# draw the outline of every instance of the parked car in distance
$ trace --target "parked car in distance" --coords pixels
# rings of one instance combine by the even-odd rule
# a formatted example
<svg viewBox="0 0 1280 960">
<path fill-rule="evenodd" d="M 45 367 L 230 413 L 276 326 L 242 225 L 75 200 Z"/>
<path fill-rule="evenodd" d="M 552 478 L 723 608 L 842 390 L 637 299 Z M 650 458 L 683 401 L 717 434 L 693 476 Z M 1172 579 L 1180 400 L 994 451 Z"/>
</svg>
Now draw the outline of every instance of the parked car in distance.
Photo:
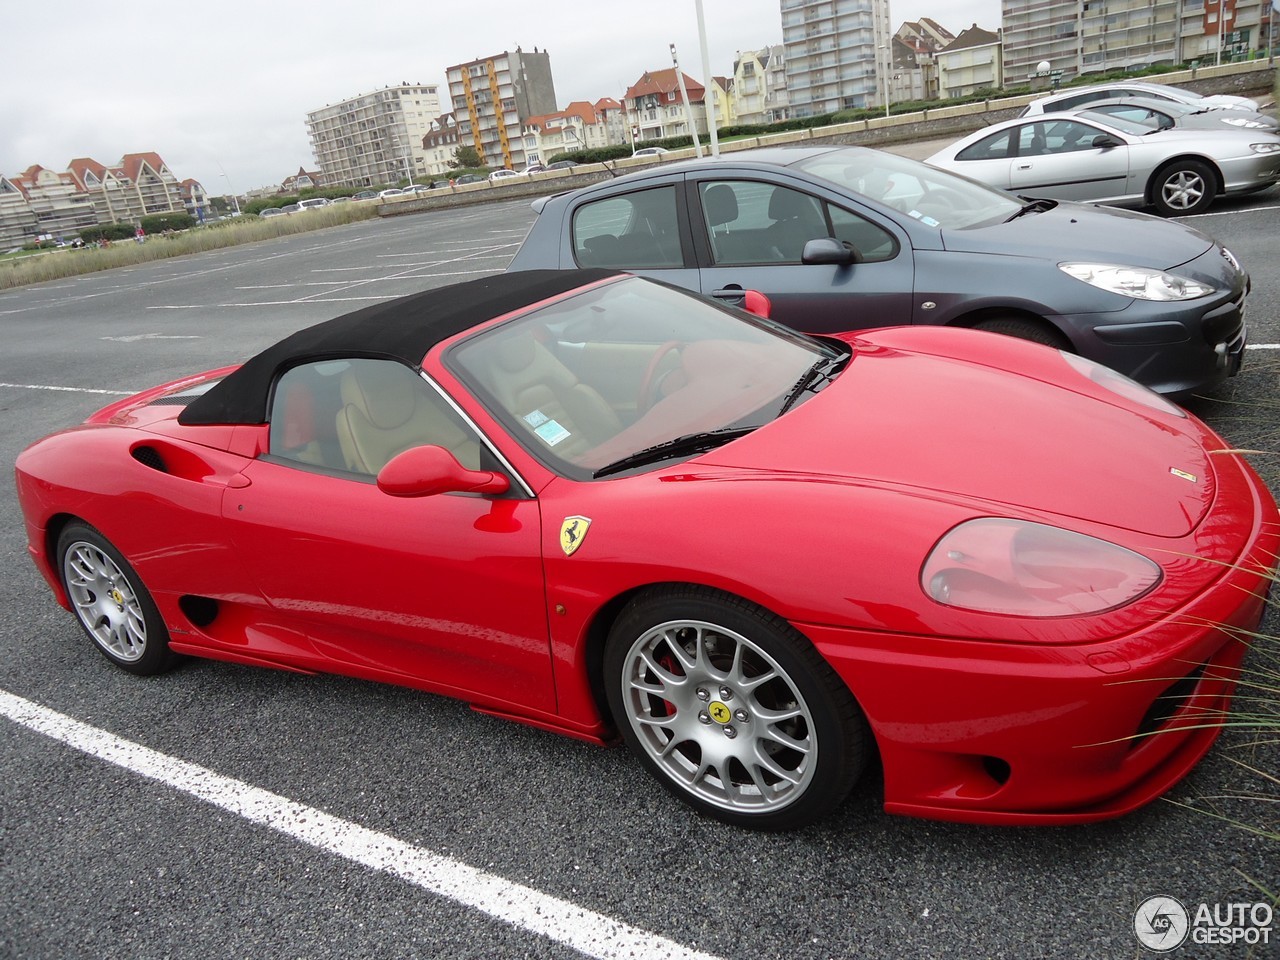
<svg viewBox="0 0 1280 960">
<path fill-rule="evenodd" d="M 283 213 L 290 214 L 298 212 L 302 209 L 299 203 L 294 203 L 283 205 L 280 209 Z"/>
<path fill-rule="evenodd" d="M 1088 112 L 1122 119 L 1160 129 L 1179 128 L 1220 130 L 1224 129 L 1255 130 L 1276 133 L 1279 126 L 1275 118 L 1259 112 L 1253 112 L 1238 108 L 1204 107 L 1150 98 L 1127 97 L 1094 102 L 1069 112 Z"/>
<path fill-rule="evenodd" d="M 284 215 L 286 211 L 281 208 L 266 208 L 258 212 L 258 216 L 261 218 L 268 218 L 276 216 Z"/>
<path fill-rule="evenodd" d="M 356 193 L 353 197 L 354 200 L 360 201 L 377 199 L 379 195 L 377 192 L 370 190 L 364 190 Z"/>
<path fill-rule="evenodd" d="M 633 152 L 632 156 L 637 157 L 660 156 L 670 152 L 665 148 L 657 146 L 651 146 L 638 149 Z"/>
<path fill-rule="evenodd" d="M 531 163 L 522 170 L 520 172 L 521 175 L 526 176 L 543 171 L 547 169 L 542 163 Z"/>
<path fill-rule="evenodd" d="M 381 199 L 387 199 L 402 196 L 405 192 L 402 188 L 390 188 L 384 189 L 378 192 L 378 197 Z"/>
<path fill-rule="evenodd" d="M 577 161 L 567 160 L 556 161 L 547 165 L 546 170 L 554 170 L 571 169 L 579 165 Z"/>
<path fill-rule="evenodd" d="M 1019 195 L 1151 208 L 1163 216 L 1192 215 L 1207 211 L 1216 197 L 1246 194 L 1269 188 L 1280 181 L 1280 136 L 1262 130 L 1160 128 L 1088 111 L 1037 115 L 991 124 L 935 153 L 925 162 Z"/>
<path fill-rule="evenodd" d="M 488 182 L 485 176 L 477 174 L 463 174 L 453 179 L 454 185 L 463 185 Z"/>
<path fill-rule="evenodd" d="M 677 161 L 534 202 L 539 215 L 510 265 L 510 270 L 606 266 L 636 272 L 737 303 L 745 290 L 759 290 L 772 299 L 774 318 L 803 331 L 823 333 L 899 324 L 933 324 L 982 328 L 1037 340 L 1106 364 L 1164 393 L 1177 395 L 1207 389 L 1238 370 L 1246 340 L 1244 306 L 1250 278 L 1224 247 L 1188 226 L 1111 209 L 1045 200 L 1029 202 L 913 160 L 866 148 L 814 146 L 741 151 L 713 159 Z"/>
<path fill-rule="evenodd" d="M 330 205 L 331 201 L 327 198 L 323 197 L 317 197 L 313 198 L 309 198 L 298 201 L 298 207 L 303 210 L 316 209 Z"/>
<path fill-rule="evenodd" d="M 508 168 L 503 168 L 492 171 L 488 176 L 489 183 L 496 183 L 501 181 L 520 177 L 522 173 Z"/>
<path fill-rule="evenodd" d="M 433 180 L 429 186 L 429 190 L 447 189 L 453 185 L 449 179 Z"/>
<path fill-rule="evenodd" d="M 348 675 L 460 698 L 482 711 L 603 745 L 621 737 L 661 785 L 701 813 L 745 828 L 797 829 L 838 809 L 867 768 L 888 812 L 983 824 L 1056 825 L 1120 817 L 1164 794 L 1202 759 L 1224 726 L 1249 638 L 1259 626 L 1280 541 L 1280 518 L 1269 490 L 1241 455 L 1196 418 L 1100 365 L 1010 337 L 930 326 L 815 339 L 661 283 L 607 271 L 505 274 L 379 303 L 295 333 L 238 366 L 196 375 L 122 399 L 21 452 L 14 468 L 28 556 L 92 645 L 115 669 L 160 674 L 181 654 L 293 671 L 292 695 L 305 698 L 313 673 Z M 327 711 L 361 712 L 358 697 L 337 704 L 321 688 L 311 725 L 323 729 Z M 62 631 L 49 631 L 27 654 L 70 661 Z M 482 794 L 509 788 L 509 770 L 492 769 Z M 214 698 L 221 671 L 198 677 L 202 697 Z M 620 784 L 592 784 L 606 804 Z"/>
<path fill-rule="evenodd" d="M 341 196 L 339 197 L 330 198 L 330 203 L 335 204 L 351 202 L 353 198 L 349 196 Z"/>
<path fill-rule="evenodd" d="M 1236 108 L 1256 112 L 1259 108 L 1258 102 L 1252 99 L 1231 95 L 1203 95 L 1173 86 L 1143 81 L 1119 81 L 1069 89 L 1033 100 L 1022 110 L 1020 117 L 1078 109 L 1094 101 L 1113 99 L 1117 97 L 1141 97 L 1193 105 L 1199 108 L 1217 107 Z"/>
</svg>

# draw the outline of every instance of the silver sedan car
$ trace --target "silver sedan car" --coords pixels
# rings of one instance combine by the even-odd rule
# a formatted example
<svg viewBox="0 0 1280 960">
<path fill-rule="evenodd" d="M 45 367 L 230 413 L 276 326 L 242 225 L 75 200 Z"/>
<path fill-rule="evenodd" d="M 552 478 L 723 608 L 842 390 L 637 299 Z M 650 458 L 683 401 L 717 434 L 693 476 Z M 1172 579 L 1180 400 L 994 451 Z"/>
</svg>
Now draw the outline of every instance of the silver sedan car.
<svg viewBox="0 0 1280 960">
<path fill-rule="evenodd" d="M 935 153 L 926 162 L 1019 195 L 1137 207 L 1151 207 L 1164 216 L 1197 214 L 1206 210 L 1217 196 L 1252 193 L 1280 183 L 1280 136 L 1260 130 L 1159 129 L 1091 111 L 1024 117 L 991 125 Z"/>
<path fill-rule="evenodd" d="M 1275 134 L 1280 127 L 1276 119 L 1265 114 L 1240 108 L 1204 107 L 1144 97 L 1127 97 L 1091 103 L 1073 112 L 1087 111 L 1163 129 L 1175 127 L 1194 129 L 1219 130 L 1229 129 L 1263 131 Z"/>
<path fill-rule="evenodd" d="M 1256 100 L 1232 95 L 1204 95 L 1188 90 L 1163 84 L 1141 81 L 1118 81 L 1110 83 L 1076 87 L 1032 100 L 1019 116 L 1026 116 L 1083 109 L 1093 102 L 1121 97 L 1141 97 L 1191 105 L 1201 108 L 1234 108 L 1257 112 L 1259 105 Z"/>
</svg>

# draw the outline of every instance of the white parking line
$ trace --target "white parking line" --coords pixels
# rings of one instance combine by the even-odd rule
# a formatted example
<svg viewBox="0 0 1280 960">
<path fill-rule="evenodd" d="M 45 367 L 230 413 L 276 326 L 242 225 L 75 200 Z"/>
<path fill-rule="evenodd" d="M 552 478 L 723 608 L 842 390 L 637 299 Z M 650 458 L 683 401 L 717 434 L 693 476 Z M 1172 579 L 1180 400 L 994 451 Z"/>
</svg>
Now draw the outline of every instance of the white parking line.
<svg viewBox="0 0 1280 960">
<path fill-rule="evenodd" d="M 138 391 L 124 391 L 48 385 L 5 383 L 0 382 L 0 388 L 7 387 L 12 388 L 67 392 L 73 392 L 119 396 L 129 396 Z"/>
<path fill-rule="evenodd" d="M 712 960 L 716 958 L 585 908 L 312 808 L 243 782 L 139 745 L 0 689 L 0 715 L 73 748 L 197 798 L 247 820 L 369 868 L 395 876 L 429 892 L 467 906 L 520 929 L 543 936 L 599 960 Z"/>
</svg>

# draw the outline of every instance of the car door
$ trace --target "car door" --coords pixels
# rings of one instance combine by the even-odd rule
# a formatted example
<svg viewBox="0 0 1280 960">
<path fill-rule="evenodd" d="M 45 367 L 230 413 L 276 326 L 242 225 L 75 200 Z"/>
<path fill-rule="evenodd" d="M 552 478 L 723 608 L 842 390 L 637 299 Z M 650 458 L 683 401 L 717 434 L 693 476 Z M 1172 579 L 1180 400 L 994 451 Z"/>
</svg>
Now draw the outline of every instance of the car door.
<svg viewBox="0 0 1280 960">
<path fill-rule="evenodd" d="M 850 199 L 839 202 L 797 181 L 754 176 L 707 173 L 690 177 L 685 193 L 700 263 L 700 290 L 707 295 L 737 303 L 746 289 L 759 290 L 772 300 L 772 318 L 806 332 L 825 333 L 913 322 L 914 261 L 909 239 L 889 220 Z M 808 239 L 837 238 L 855 250 L 856 262 L 843 265 L 804 263 L 801 256 Z"/>
<path fill-rule="evenodd" d="M 388 360 L 336 360 L 294 368 L 277 384 L 272 405 L 271 451 L 248 466 L 224 502 L 224 516 L 239 554 L 273 613 L 248 634 L 257 648 L 299 663 L 313 657 L 319 667 L 368 676 L 396 675 L 429 685 L 549 710 L 555 710 L 540 547 L 538 504 L 515 479 L 508 495 L 447 494 L 400 498 L 381 492 L 373 477 L 380 463 L 403 447 L 431 443 L 447 447 L 467 468 L 502 468 L 474 429 L 415 371 Z M 354 387 L 354 369 L 364 378 Z"/>
<path fill-rule="evenodd" d="M 1009 189 L 1019 195 L 1078 201 L 1098 201 L 1122 197 L 1128 195 L 1129 147 L 1117 134 L 1078 119 L 1048 119 L 1025 124 L 1016 129 L 1017 158 L 1012 165 Z M 1096 145 L 1104 140 L 1113 145 Z"/>
</svg>

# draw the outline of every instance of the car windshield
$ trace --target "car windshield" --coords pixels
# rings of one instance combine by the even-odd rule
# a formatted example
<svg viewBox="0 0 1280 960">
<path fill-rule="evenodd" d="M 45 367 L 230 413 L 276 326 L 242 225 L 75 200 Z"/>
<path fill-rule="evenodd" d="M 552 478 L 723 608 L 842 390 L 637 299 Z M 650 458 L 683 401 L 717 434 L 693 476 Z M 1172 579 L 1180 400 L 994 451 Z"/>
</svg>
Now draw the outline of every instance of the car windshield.
<svg viewBox="0 0 1280 960">
<path fill-rule="evenodd" d="M 877 151 L 851 151 L 837 150 L 798 161 L 794 166 L 814 176 L 828 180 L 844 190 L 881 203 L 932 227 L 957 229 L 1003 222 L 1019 210 L 1020 204 L 1008 194 L 965 178 L 916 161 Z"/>
<path fill-rule="evenodd" d="M 444 360 L 516 439 L 549 468 L 576 479 L 589 479 L 689 458 L 770 422 L 827 384 L 849 352 L 845 346 L 814 340 L 772 323 L 647 280 L 631 277 L 592 288 L 479 333 L 450 348 Z"/>
</svg>

